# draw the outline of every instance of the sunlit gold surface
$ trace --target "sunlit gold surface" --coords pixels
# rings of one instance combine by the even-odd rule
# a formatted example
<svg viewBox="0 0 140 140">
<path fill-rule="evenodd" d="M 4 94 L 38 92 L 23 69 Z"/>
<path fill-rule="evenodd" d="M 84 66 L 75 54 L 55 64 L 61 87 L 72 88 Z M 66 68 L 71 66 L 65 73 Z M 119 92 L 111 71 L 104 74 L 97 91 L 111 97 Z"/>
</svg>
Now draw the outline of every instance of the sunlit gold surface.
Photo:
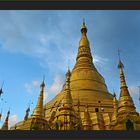
<svg viewBox="0 0 140 140">
<path fill-rule="evenodd" d="M 83 126 L 83 130 L 92 130 L 92 123 L 88 109 L 88 105 L 85 109 L 84 113 Z"/>
</svg>

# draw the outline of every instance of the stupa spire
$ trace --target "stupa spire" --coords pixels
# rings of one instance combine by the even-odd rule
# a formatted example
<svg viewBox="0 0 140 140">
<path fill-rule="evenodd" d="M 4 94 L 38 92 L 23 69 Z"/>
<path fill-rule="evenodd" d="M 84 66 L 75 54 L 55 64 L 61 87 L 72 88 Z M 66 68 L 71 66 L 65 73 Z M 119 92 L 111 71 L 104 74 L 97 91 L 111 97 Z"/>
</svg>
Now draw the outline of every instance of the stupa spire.
<svg viewBox="0 0 140 140">
<path fill-rule="evenodd" d="M 85 23 L 85 19 L 83 19 L 83 24 L 81 28 L 81 33 L 82 33 L 86 34 L 87 32 L 87 28 Z"/>
<path fill-rule="evenodd" d="M 7 115 L 3 125 L 1 129 L 2 130 L 8 130 L 8 122 L 10 113 L 10 109 L 7 113 Z"/>
<path fill-rule="evenodd" d="M 69 68 L 68 67 L 68 72 L 66 74 L 66 80 L 65 91 L 64 96 L 62 102 L 63 105 L 66 106 L 72 106 L 72 99 L 70 91 L 70 79 L 71 73 Z"/>
<path fill-rule="evenodd" d="M 127 85 L 125 80 L 125 76 L 123 70 L 124 66 L 120 58 L 120 55 L 119 58 L 119 62 L 118 67 L 120 71 L 120 94 L 119 103 L 118 112 L 124 111 L 128 112 L 126 111 L 133 111 L 131 110 L 135 111 L 135 107 L 132 99 L 129 93 Z M 129 108 L 126 108 L 127 107 Z"/>
<path fill-rule="evenodd" d="M 120 96 L 126 96 L 126 95 L 130 96 L 129 93 L 128 89 L 126 88 L 128 88 L 126 83 L 124 74 L 123 70 L 124 66 L 121 60 L 120 55 L 120 51 L 118 48 L 118 52 L 119 60 L 118 68 L 120 71 L 120 87 L 121 91 Z M 124 89 L 125 89 L 125 90 L 124 91 Z"/>
<path fill-rule="evenodd" d="M 33 112 L 32 116 L 34 116 L 42 118 L 44 117 L 44 115 L 43 111 L 44 113 L 43 108 L 43 95 L 45 86 L 44 79 L 43 77 L 43 80 L 40 86 L 40 93 L 37 104 Z"/>
<path fill-rule="evenodd" d="M 76 60 L 76 64 L 74 69 L 82 68 L 85 67 L 83 68 L 87 67 L 89 68 L 91 67 L 93 68 L 94 66 L 93 65 L 91 52 L 90 47 L 89 41 L 86 34 L 87 32 L 87 28 L 85 22 L 85 20 L 83 20 L 83 23 L 81 27 L 81 33 L 82 35 L 79 43 L 79 47 L 77 56 Z"/>
<path fill-rule="evenodd" d="M 56 116 L 58 122 L 59 121 L 60 121 L 62 125 L 62 127 L 60 124 L 58 129 L 63 130 L 73 130 L 75 129 L 75 125 L 76 125 L 74 120 L 76 119 L 76 115 L 74 110 L 73 107 L 73 103 L 71 94 L 70 85 L 70 81 L 71 73 L 69 68 L 68 71 L 66 74 L 65 89 L 63 95 L 62 104 L 59 109 L 59 111 Z"/>
<path fill-rule="evenodd" d="M 123 70 L 124 66 L 122 62 L 121 61 L 120 54 L 120 50 L 118 49 L 119 62 L 118 67 L 120 71 L 120 88 L 124 88 L 123 87 L 127 88 L 127 87 L 124 74 Z M 129 95 L 129 92 L 128 93 Z"/>
</svg>

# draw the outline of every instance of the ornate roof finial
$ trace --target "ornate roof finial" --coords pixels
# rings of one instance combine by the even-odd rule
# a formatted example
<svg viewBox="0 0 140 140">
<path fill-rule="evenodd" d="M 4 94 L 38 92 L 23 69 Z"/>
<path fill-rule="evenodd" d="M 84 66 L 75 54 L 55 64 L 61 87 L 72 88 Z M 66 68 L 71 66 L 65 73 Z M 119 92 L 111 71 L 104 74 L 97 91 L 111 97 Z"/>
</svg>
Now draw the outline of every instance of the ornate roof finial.
<svg viewBox="0 0 140 140">
<path fill-rule="evenodd" d="M 85 26 L 85 18 L 83 18 L 83 26 Z"/>
<path fill-rule="evenodd" d="M 68 70 L 70 70 L 70 59 L 68 59 Z"/>
<path fill-rule="evenodd" d="M 113 97 L 116 97 L 116 94 L 114 90 L 113 95 Z"/>
<path fill-rule="evenodd" d="M 120 61 L 120 49 L 118 47 L 118 55 Z"/>
<path fill-rule="evenodd" d="M 40 87 L 44 88 L 45 86 L 44 79 L 45 81 L 45 74 L 43 77 L 43 80 L 40 86 Z"/>
<path fill-rule="evenodd" d="M 66 83 L 68 80 L 68 83 L 71 75 L 71 73 L 69 68 L 68 66 L 68 70 L 66 74 Z"/>
<path fill-rule="evenodd" d="M 120 50 L 118 48 L 118 53 L 119 61 L 118 68 L 124 68 L 124 66 L 122 62 L 121 61 L 120 54 Z"/>
<path fill-rule="evenodd" d="M 81 33 L 82 33 L 86 34 L 87 32 L 87 28 L 85 24 L 85 19 L 83 19 L 83 24 L 81 28 Z"/>
<path fill-rule="evenodd" d="M 7 113 L 8 118 L 10 114 L 10 107 L 8 112 Z"/>
</svg>

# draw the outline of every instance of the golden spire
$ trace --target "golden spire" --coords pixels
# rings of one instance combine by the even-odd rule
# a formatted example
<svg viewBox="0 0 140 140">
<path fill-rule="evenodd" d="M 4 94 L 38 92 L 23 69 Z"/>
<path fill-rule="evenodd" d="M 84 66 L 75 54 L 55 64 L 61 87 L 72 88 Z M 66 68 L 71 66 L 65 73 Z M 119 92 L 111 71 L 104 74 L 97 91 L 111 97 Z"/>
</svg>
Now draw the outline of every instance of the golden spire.
<svg viewBox="0 0 140 140">
<path fill-rule="evenodd" d="M 66 75 L 65 90 L 64 90 L 62 102 L 61 102 L 62 104 L 59 109 L 59 111 L 56 116 L 58 122 L 59 121 L 64 125 L 60 128 L 58 129 L 63 130 L 71 130 L 75 129 L 74 125 L 75 126 L 76 115 L 73 107 L 73 103 L 71 94 L 70 85 L 70 81 L 71 73 L 69 69 L 68 68 L 68 73 L 67 71 Z"/>
<path fill-rule="evenodd" d="M 2 127 L 1 130 L 8 130 L 8 123 L 10 112 L 9 110 L 7 113 L 7 114 L 6 118 Z"/>
<path fill-rule="evenodd" d="M 114 96 L 113 101 L 113 108 L 114 108 L 112 116 L 111 121 L 115 121 L 117 116 L 118 106 L 118 100 L 117 102 L 115 91 L 113 95 Z"/>
<path fill-rule="evenodd" d="M 135 107 L 132 99 L 129 93 L 128 88 L 126 83 L 124 74 L 123 70 L 124 66 L 119 57 L 119 62 L 118 67 L 120 70 L 120 96 L 118 109 L 118 113 L 122 111 L 128 112 L 133 111 L 135 111 Z"/>
<path fill-rule="evenodd" d="M 85 24 L 85 19 L 83 19 L 83 25 L 81 27 L 81 33 L 86 35 L 87 31 L 87 28 Z"/>
<path fill-rule="evenodd" d="M 123 88 L 127 89 L 126 80 L 125 82 L 125 77 L 123 71 L 124 66 L 122 62 L 121 63 L 120 54 L 120 50 L 118 50 L 119 62 L 118 67 L 120 70 L 120 88 L 123 89 Z M 124 96 L 122 94 L 128 95 L 129 94 L 128 90 L 125 91 L 127 92 L 122 92 L 120 96 Z"/>
<path fill-rule="evenodd" d="M 120 88 L 122 89 L 123 88 L 127 88 L 127 87 L 124 74 L 123 70 L 124 66 L 122 62 L 121 61 L 120 59 L 119 61 L 118 67 L 120 70 Z M 129 94 L 129 92 L 123 92 L 123 94 L 126 93 L 124 94 Z M 122 96 L 122 95 L 121 94 L 121 96 Z"/>
<path fill-rule="evenodd" d="M 44 117 L 43 104 L 43 100 L 44 86 L 45 88 L 44 78 L 40 86 L 40 93 L 37 104 L 33 112 L 32 116 L 43 118 Z"/>
<path fill-rule="evenodd" d="M 70 91 L 70 79 L 71 73 L 69 69 L 68 68 L 68 72 L 66 74 L 66 80 L 65 91 L 64 96 L 62 102 L 62 103 L 64 106 L 68 106 L 72 107 L 72 99 Z"/>
<path fill-rule="evenodd" d="M 79 43 L 78 55 L 77 55 L 75 68 L 84 67 L 92 67 L 93 69 L 93 65 L 91 52 L 89 42 L 86 34 L 87 32 L 87 28 L 84 20 L 83 19 L 83 24 L 81 28 L 81 31 L 82 35 Z"/>
</svg>

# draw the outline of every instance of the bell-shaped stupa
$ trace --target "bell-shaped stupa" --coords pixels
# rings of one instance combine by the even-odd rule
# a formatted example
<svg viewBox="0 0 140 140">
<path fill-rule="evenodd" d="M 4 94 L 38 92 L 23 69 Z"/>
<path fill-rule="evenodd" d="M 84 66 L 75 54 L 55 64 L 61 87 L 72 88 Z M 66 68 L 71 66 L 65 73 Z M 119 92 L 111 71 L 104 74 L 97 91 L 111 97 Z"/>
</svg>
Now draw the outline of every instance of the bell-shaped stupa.
<svg viewBox="0 0 140 140">
<path fill-rule="evenodd" d="M 110 116 L 113 112 L 113 95 L 109 93 L 104 79 L 102 75 L 98 72 L 93 62 L 94 56 L 93 58 L 91 52 L 90 48 L 90 44 L 87 37 L 87 28 L 85 24 L 85 22 L 83 22 L 83 24 L 81 28 L 81 33 L 82 35 L 79 44 L 78 52 L 76 60 L 76 63 L 71 73 L 70 83 L 71 83 L 70 87 L 73 104 L 75 111 L 81 112 L 80 113 L 81 119 L 84 118 L 85 106 L 88 105 L 88 110 L 91 121 L 93 117 L 98 119 L 98 112 L 101 112 L 103 117 L 105 121 L 109 121 L 110 120 Z M 47 120 L 49 120 L 52 112 L 57 110 L 59 107 L 64 94 L 65 89 L 65 85 L 64 83 L 63 89 L 58 93 L 56 97 L 55 97 L 49 102 L 45 105 L 45 116 Z M 80 102 L 80 105 L 77 103 Z"/>
</svg>

